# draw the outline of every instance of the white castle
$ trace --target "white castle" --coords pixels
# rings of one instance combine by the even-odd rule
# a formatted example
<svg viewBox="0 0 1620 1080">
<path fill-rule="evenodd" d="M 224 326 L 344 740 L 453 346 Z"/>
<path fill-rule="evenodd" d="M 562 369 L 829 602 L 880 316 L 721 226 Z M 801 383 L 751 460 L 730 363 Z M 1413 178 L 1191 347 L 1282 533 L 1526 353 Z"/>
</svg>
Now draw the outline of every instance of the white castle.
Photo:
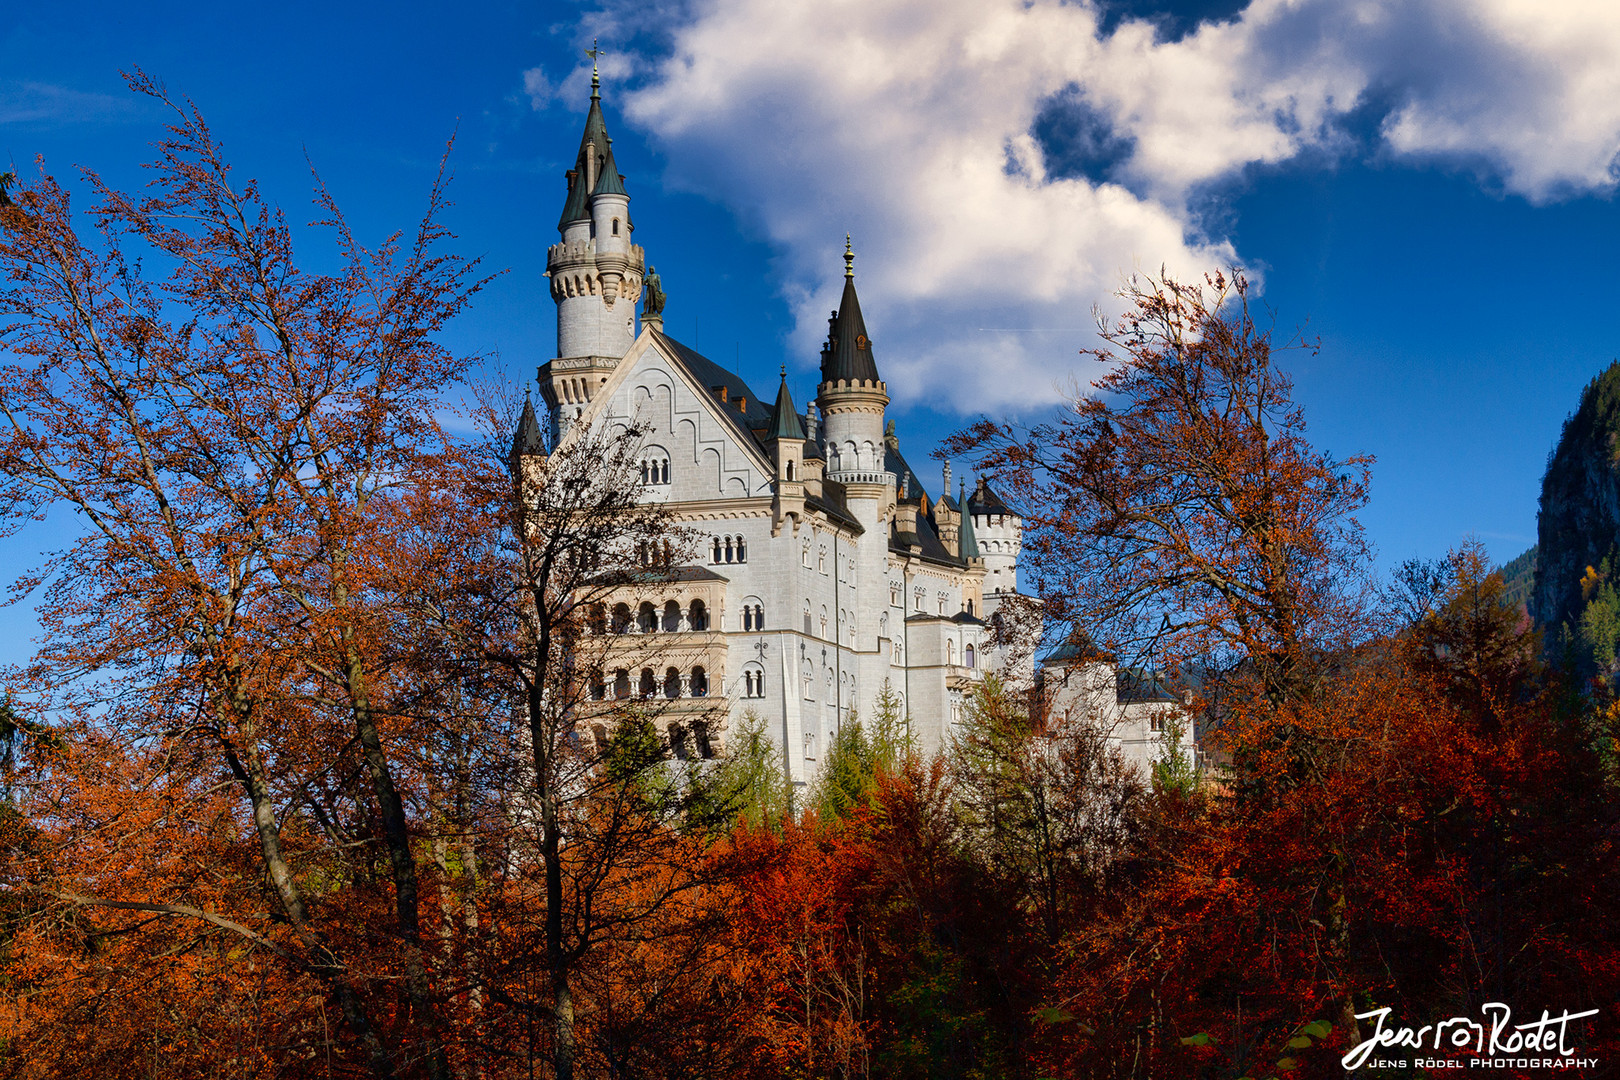
<svg viewBox="0 0 1620 1080">
<path fill-rule="evenodd" d="M 604 124 L 595 75 L 588 116 L 547 270 L 557 311 L 557 356 L 539 369 L 540 388 L 551 415 L 549 434 L 527 407 L 514 442 L 514 455 L 560 450 L 581 427 L 637 425 L 644 433 L 641 470 L 646 499 L 665 502 L 678 519 L 705 535 L 703 564 L 673 568 L 655 596 L 624 596 L 612 619 L 621 632 L 669 634 L 655 666 L 607 674 L 609 695 L 704 699 L 704 727 L 670 732 L 677 753 L 723 753 L 724 730 L 710 730 L 718 713 L 731 731 L 746 709 L 766 719 L 793 782 L 811 780 L 834 732 L 853 717 L 871 717 L 885 688 L 894 694 L 922 752 L 943 746 L 970 690 L 989 671 L 1011 663 L 1008 674 L 1027 683 L 1030 663 L 995 646 L 998 611 L 1017 591 L 1022 519 L 983 481 L 952 496 L 948 463 L 940 497 L 930 496 L 901 452 L 857 294 L 848 244 L 842 300 L 829 325 L 815 397 L 801 416 L 783 374 L 771 402 L 733 373 L 662 332 L 662 294 L 633 235 L 628 196 Z"/>
</svg>

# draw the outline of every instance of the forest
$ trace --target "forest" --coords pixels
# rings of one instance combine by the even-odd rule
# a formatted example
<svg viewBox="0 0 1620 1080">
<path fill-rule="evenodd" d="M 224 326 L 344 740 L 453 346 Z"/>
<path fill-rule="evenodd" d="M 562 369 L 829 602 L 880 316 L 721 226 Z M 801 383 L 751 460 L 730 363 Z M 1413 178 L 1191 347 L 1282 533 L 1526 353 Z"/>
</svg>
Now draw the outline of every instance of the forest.
<svg viewBox="0 0 1620 1080">
<path fill-rule="evenodd" d="M 991 474 L 1026 509 L 1027 556 L 1047 635 L 1110 663 L 1152 666 L 1188 686 L 1205 764 L 1133 769 L 1093 718 L 1048 710 L 1042 687 L 985 679 L 949 748 L 921 755 L 895 697 L 839 731 L 813 788 L 789 786 L 763 723 L 611 692 L 601 672 L 633 646 L 657 662 L 658 634 L 626 640 L 602 614 L 626 585 L 647 589 L 688 558 L 698 538 L 666 507 L 640 502 L 635 433 L 589 435 L 555 454 L 533 443 L 534 410 L 438 342 L 489 278 L 442 224 L 450 173 L 442 168 L 418 225 L 368 249 L 315 178 L 322 253 L 301 263 L 283 211 L 232 171 L 198 109 L 137 73 L 132 86 L 171 110 L 144 191 L 128 194 L 84 173 L 85 208 L 41 165 L 0 198 L 0 514 L 8 534 L 70 521 L 72 539 L 11 576 L 11 600 L 39 608 L 42 632 L 30 661 L 7 671 L 0 717 L 0 1076 L 23 1078 L 959 1078 L 963 1080 L 1441 1076 L 1494 1056 L 1496 1076 L 1542 1075 L 1537 1053 L 1572 1075 L 1612 1075 L 1619 1046 L 1620 710 L 1608 674 L 1547 640 L 1477 544 L 1380 576 L 1356 515 L 1371 496 L 1372 458 L 1337 458 L 1313 446 L 1282 360 L 1315 346 L 1275 335 L 1238 271 L 1191 282 L 1139 275 L 1088 364 L 1096 380 L 1051 420 L 1028 428 L 982 419 L 944 447 Z M 1393 1038 L 1463 1018 L 1487 1034 L 1418 1050 Z M 1507 1008 L 1514 1024 L 1555 1023 L 1544 1049 L 1489 1026 Z M 1597 579 L 1569 596 L 1613 597 Z"/>
</svg>

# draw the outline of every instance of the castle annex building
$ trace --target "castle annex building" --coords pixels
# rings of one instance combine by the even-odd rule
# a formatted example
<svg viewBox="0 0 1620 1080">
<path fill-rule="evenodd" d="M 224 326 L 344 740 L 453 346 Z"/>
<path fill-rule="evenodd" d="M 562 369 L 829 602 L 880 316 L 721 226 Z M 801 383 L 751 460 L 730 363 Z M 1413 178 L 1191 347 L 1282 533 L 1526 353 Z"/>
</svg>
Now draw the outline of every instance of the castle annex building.
<svg viewBox="0 0 1620 1080">
<path fill-rule="evenodd" d="M 854 715 L 871 716 L 886 685 L 897 696 L 925 753 L 943 744 L 972 684 L 1005 661 L 992 629 L 999 609 L 1016 591 L 1022 520 L 983 480 L 969 493 L 964 485 L 932 497 L 904 456 L 886 409 L 889 399 L 857 294 L 852 255 L 846 247 L 843 292 L 821 353 L 819 383 L 801 413 L 783 373 L 770 396 L 662 331 L 662 294 L 633 235 L 629 194 L 616 165 L 594 75 L 591 104 L 546 268 L 557 313 L 557 356 L 539 369 L 540 390 L 550 411 L 549 433 L 527 408 L 513 446 L 516 455 L 562 449 L 581 428 L 637 426 L 643 433 L 640 474 L 647 500 L 659 500 L 705 537 L 701 564 L 671 568 L 658 596 L 625 596 L 613 624 L 620 632 L 668 635 L 670 647 L 655 669 L 611 673 L 609 693 L 724 698 L 722 714 L 731 730 L 746 709 L 765 718 L 795 782 L 812 777 L 833 733 Z M 704 732 L 702 752 L 720 752 L 724 731 Z"/>
</svg>

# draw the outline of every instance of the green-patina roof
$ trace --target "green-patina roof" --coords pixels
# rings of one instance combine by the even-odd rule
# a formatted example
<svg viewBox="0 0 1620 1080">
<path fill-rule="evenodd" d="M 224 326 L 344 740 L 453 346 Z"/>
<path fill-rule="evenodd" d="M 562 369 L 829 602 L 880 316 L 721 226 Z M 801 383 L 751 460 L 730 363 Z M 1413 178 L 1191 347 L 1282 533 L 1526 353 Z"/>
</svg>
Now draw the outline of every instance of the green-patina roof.
<svg viewBox="0 0 1620 1080">
<path fill-rule="evenodd" d="M 559 231 L 576 221 L 589 219 L 589 195 L 585 180 L 588 174 L 587 165 L 593 149 L 598 167 L 604 164 L 609 152 L 609 144 L 598 93 L 594 89 L 578 153 L 567 199 L 558 225 Z"/>
<path fill-rule="evenodd" d="M 773 423 L 766 436 L 767 440 L 806 440 L 806 431 L 793 403 L 784 372 L 775 405 Z"/>
<path fill-rule="evenodd" d="M 963 513 L 959 533 L 959 549 L 961 558 L 965 560 L 981 557 L 973 526 L 972 513 Z M 958 502 L 963 502 L 962 489 L 959 485 Z"/>
<path fill-rule="evenodd" d="M 617 168 L 610 139 L 605 159 L 602 165 L 598 181 L 592 195 L 617 195 L 629 197 Z"/>
<path fill-rule="evenodd" d="M 515 433 L 512 452 L 514 456 L 545 455 L 544 441 L 531 398 L 526 395 L 524 407 Z"/>
</svg>

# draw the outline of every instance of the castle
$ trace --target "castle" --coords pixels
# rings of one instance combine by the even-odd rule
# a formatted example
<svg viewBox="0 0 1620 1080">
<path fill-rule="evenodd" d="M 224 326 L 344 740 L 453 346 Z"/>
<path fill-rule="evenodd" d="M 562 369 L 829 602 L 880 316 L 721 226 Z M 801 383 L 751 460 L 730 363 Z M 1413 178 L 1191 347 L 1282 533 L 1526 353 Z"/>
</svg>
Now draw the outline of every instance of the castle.
<svg viewBox="0 0 1620 1080">
<path fill-rule="evenodd" d="M 671 568 L 656 597 L 624 596 L 613 612 L 616 631 L 667 634 L 668 647 L 656 667 L 610 674 L 609 696 L 701 697 L 732 731 L 746 709 L 765 719 L 792 782 L 811 780 L 833 734 L 852 717 L 872 717 L 882 693 L 892 693 L 924 753 L 945 745 L 972 686 L 998 667 L 1027 681 L 1030 660 L 999 645 L 995 627 L 1017 586 L 1022 519 L 984 480 L 951 493 L 948 463 L 942 493 L 932 497 L 904 456 L 885 410 L 889 400 L 857 295 L 852 255 L 846 242 L 843 295 L 830 323 L 813 400 L 799 413 L 783 370 L 772 401 L 761 397 L 739 376 L 662 332 L 662 292 L 634 238 L 629 199 L 604 123 L 598 79 L 593 72 L 591 103 L 546 269 L 557 310 L 557 356 L 539 369 L 539 387 L 550 412 L 550 431 L 526 408 L 514 443 L 517 454 L 565 448 L 577 429 L 636 424 L 642 432 L 641 479 L 646 495 L 704 534 L 702 564 Z M 697 738 L 699 756 L 720 752 L 725 732 L 707 723 Z"/>
</svg>

